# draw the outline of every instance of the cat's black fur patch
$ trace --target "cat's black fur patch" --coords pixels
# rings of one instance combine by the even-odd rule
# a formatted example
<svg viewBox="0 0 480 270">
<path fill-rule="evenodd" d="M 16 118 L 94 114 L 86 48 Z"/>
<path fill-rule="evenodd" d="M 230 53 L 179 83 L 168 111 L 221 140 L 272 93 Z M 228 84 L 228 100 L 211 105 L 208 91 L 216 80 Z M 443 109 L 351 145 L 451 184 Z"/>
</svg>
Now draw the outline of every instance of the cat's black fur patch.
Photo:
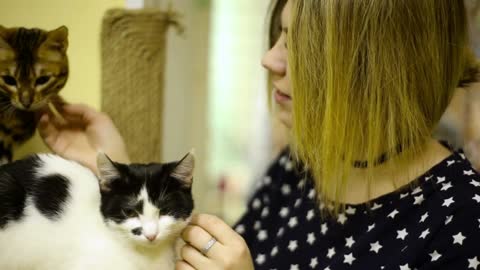
<svg viewBox="0 0 480 270">
<path fill-rule="evenodd" d="M 63 211 L 66 202 L 69 197 L 69 189 L 70 183 L 67 178 L 59 174 L 55 174 L 38 179 L 32 192 L 33 201 L 37 209 L 45 216 L 53 220 L 58 219 Z"/>
<path fill-rule="evenodd" d="M 4 165 L 0 167 L 0 228 L 2 228 L 12 221 L 18 221 L 23 217 L 26 204 L 26 199 L 32 187 L 32 183 L 34 178 L 33 169 L 39 165 L 39 159 L 35 155 L 29 158 Z"/>
<path fill-rule="evenodd" d="M 145 185 L 150 201 L 161 211 L 160 215 L 170 215 L 176 218 L 186 218 L 190 216 L 194 206 L 193 199 L 191 193 L 191 187 L 186 187 L 178 180 L 170 176 L 177 163 L 158 164 L 154 163 L 145 165 L 137 164 L 126 165 L 115 163 L 114 164 L 119 173 L 118 179 L 113 179 L 109 187 L 111 191 L 103 191 L 101 211 L 105 219 L 109 219 L 115 222 L 120 223 L 128 218 L 125 214 L 125 209 L 137 209 L 137 202 L 135 201 Z"/>
<path fill-rule="evenodd" d="M 36 208 L 46 217 L 52 220 L 56 220 L 62 212 L 66 201 L 69 196 L 69 183 L 67 179 L 59 175 L 53 175 L 40 178 L 33 173 L 42 165 L 39 157 L 35 155 L 22 160 L 0 166 L 0 228 L 5 227 L 9 222 L 18 221 L 23 217 L 27 198 L 30 196 Z"/>
</svg>

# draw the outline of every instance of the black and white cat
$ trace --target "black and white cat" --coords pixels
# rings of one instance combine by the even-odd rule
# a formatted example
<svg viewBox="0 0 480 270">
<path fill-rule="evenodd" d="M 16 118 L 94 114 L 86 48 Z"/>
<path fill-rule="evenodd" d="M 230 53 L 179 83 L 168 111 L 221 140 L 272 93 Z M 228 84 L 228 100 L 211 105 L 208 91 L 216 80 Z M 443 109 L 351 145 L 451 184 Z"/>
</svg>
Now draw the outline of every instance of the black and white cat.
<svg viewBox="0 0 480 270">
<path fill-rule="evenodd" d="M 0 270 L 150 270 L 173 269 L 176 257 L 175 244 L 181 231 L 188 224 L 193 208 L 193 201 L 191 192 L 194 164 L 194 156 L 190 152 L 181 161 L 169 163 L 135 164 L 127 165 L 113 162 L 105 154 L 98 154 L 97 161 L 100 177 L 96 177 L 90 170 L 75 162 L 50 154 L 39 154 L 0 167 Z"/>
</svg>

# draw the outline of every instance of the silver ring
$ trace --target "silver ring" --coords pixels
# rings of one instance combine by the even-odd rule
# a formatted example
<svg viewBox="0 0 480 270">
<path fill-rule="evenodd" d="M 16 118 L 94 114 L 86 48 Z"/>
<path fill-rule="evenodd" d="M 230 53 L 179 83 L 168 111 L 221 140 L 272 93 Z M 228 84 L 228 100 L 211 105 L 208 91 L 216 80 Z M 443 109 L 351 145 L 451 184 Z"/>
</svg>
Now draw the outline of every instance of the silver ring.
<svg viewBox="0 0 480 270">
<path fill-rule="evenodd" d="M 203 255 L 206 255 L 207 253 L 213 246 L 217 241 L 213 236 L 206 244 L 202 249 L 201 251 Z"/>
</svg>

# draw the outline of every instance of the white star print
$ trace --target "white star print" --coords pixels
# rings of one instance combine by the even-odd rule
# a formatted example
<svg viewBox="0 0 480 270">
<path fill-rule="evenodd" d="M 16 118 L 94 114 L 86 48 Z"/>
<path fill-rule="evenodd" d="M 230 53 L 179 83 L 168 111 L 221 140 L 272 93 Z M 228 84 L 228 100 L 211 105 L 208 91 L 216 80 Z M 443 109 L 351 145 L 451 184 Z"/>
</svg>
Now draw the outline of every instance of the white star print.
<svg viewBox="0 0 480 270">
<path fill-rule="evenodd" d="M 256 258 L 255 260 L 258 265 L 262 265 L 265 261 L 266 259 L 264 254 L 259 254 Z"/>
<path fill-rule="evenodd" d="M 463 241 L 467 238 L 460 232 L 459 233 L 453 236 L 454 242 L 453 240 L 453 244 L 457 244 L 456 243 L 460 245 L 463 245 Z"/>
<path fill-rule="evenodd" d="M 383 246 L 379 244 L 379 241 L 376 242 L 372 244 L 371 245 L 370 243 L 371 247 L 370 251 L 374 252 L 378 254 L 379 251 L 382 247 Z"/>
<path fill-rule="evenodd" d="M 451 197 L 449 198 L 444 200 L 443 204 L 441 205 L 444 206 L 448 207 L 453 203 L 454 203 L 453 197 Z"/>
<path fill-rule="evenodd" d="M 267 239 L 268 238 L 267 231 L 265 230 L 261 230 L 257 235 L 258 240 L 261 242 Z"/>
<path fill-rule="evenodd" d="M 245 231 L 245 226 L 241 224 L 237 226 L 236 225 L 235 231 L 240 234 L 243 234 Z"/>
<path fill-rule="evenodd" d="M 307 218 L 306 216 L 307 220 L 311 221 L 310 220 L 314 217 L 314 210 L 312 209 L 308 211 L 307 214 Z"/>
<path fill-rule="evenodd" d="M 271 183 L 271 177 L 270 176 L 266 176 L 265 178 L 264 176 L 263 183 L 266 185 L 270 185 Z"/>
<path fill-rule="evenodd" d="M 328 252 L 327 257 L 330 259 L 336 254 L 335 249 L 333 246 L 332 248 L 328 249 Z"/>
<path fill-rule="evenodd" d="M 328 266 L 323 270 L 331 270 Z"/>
<path fill-rule="evenodd" d="M 311 245 L 313 245 L 313 243 L 314 243 L 316 239 L 314 233 L 312 232 L 313 233 L 309 233 L 307 238 L 307 242 Z"/>
<path fill-rule="evenodd" d="M 269 208 L 268 207 L 264 207 L 261 214 L 261 217 L 265 217 L 269 215 Z"/>
<path fill-rule="evenodd" d="M 424 230 L 419 238 L 427 239 L 426 238 L 426 237 L 429 233 L 430 235 L 430 232 L 428 228 L 425 230 Z"/>
<path fill-rule="evenodd" d="M 471 180 L 470 184 L 474 186 L 475 187 L 480 187 L 480 182 L 473 180 Z"/>
<path fill-rule="evenodd" d="M 285 165 L 286 172 L 287 171 L 291 171 L 293 168 L 293 162 L 289 161 L 287 161 Z"/>
<path fill-rule="evenodd" d="M 344 225 L 348 218 L 347 217 L 344 213 L 342 213 L 338 215 L 338 219 L 337 220 L 340 224 Z"/>
<path fill-rule="evenodd" d="M 296 240 L 293 240 L 289 242 L 288 249 L 293 252 L 294 251 L 298 248 L 298 244 Z"/>
<path fill-rule="evenodd" d="M 280 228 L 277 233 L 278 238 L 279 237 L 283 235 L 284 233 L 284 228 Z"/>
<path fill-rule="evenodd" d="M 435 250 L 433 253 L 429 254 L 431 257 L 431 261 L 433 262 L 438 260 L 442 255 L 440 254 Z"/>
<path fill-rule="evenodd" d="M 313 199 L 314 198 L 316 193 L 314 189 L 311 189 L 308 194 L 308 198 L 311 199 Z"/>
<path fill-rule="evenodd" d="M 253 202 L 252 206 L 254 210 L 255 209 L 259 209 L 261 205 L 261 202 L 257 197 Z"/>
<path fill-rule="evenodd" d="M 368 232 L 369 232 L 373 229 L 375 228 L 375 224 L 371 224 L 373 225 L 369 225 L 368 228 Z"/>
<path fill-rule="evenodd" d="M 454 164 L 455 162 L 455 160 L 451 160 L 453 161 L 447 161 L 447 167 L 448 167 Z"/>
<path fill-rule="evenodd" d="M 290 270 L 299 270 L 299 266 L 296 264 L 292 265 L 291 264 Z"/>
<path fill-rule="evenodd" d="M 452 182 L 447 182 L 449 183 L 443 184 L 442 185 L 441 191 L 446 191 L 451 188 L 453 187 L 451 183 Z"/>
<path fill-rule="evenodd" d="M 372 206 L 371 210 L 375 210 L 379 209 L 384 205 L 380 204 L 374 203 L 373 208 Z"/>
<path fill-rule="evenodd" d="M 400 194 L 400 199 L 402 199 L 408 196 L 409 195 L 408 191 L 407 193 Z"/>
<path fill-rule="evenodd" d="M 279 213 L 281 217 L 285 218 L 289 214 L 289 210 L 288 207 L 282 207 Z"/>
<path fill-rule="evenodd" d="M 464 169 L 463 174 L 469 176 L 474 175 L 474 174 L 473 170 L 471 170 L 465 171 Z"/>
<path fill-rule="evenodd" d="M 272 250 L 270 254 L 272 257 L 276 256 L 278 253 L 278 248 L 276 245 Z"/>
<path fill-rule="evenodd" d="M 323 223 L 321 226 L 321 232 L 324 236 L 327 232 L 328 230 L 328 227 L 326 223 Z"/>
<path fill-rule="evenodd" d="M 296 225 L 297 227 L 298 221 L 296 217 L 293 217 L 289 219 L 288 225 L 290 228 L 294 228 Z"/>
<path fill-rule="evenodd" d="M 446 218 L 445 225 L 449 224 L 452 220 L 453 218 L 452 214 L 451 216 L 447 216 Z"/>
<path fill-rule="evenodd" d="M 478 266 L 479 264 L 480 266 L 480 263 L 477 258 L 478 257 L 473 257 L 472 259 L 468 259 L 469 265 L 469 269 L 471 268 L 476 270 Z"/>
<path fill-rule="evenodd" d="M 313 270 L 318 264 L 318 260 L 317 257 L 313 258 L 312 258 L 309 265 Z"/>
<path fill-rule="evenodd" d="M 466 159 L 464 154 L 463 153 L 459 153 L 459 154 L 462 159 Z"/>
<path fill-rule="evenodd" d="M 298 190 L 299 189 L 302 189 L 304 186 L 306 181 L 307 180 L 303 179 L 302 180 L 301 179 L 297 185 Z"/>
<path fill-rule="evenodd" d="M 254 230 L 259 230 L 261 227 L 261 222 L 260 221 L 256 221 L 254 224 Z"/>
<path fill-rule="evenodd" d="M 346 246 L 350 248 L 352 247 L 355 242 L 352 236 L 350 237 L 345 239 L 346 241 Z"/>
<path fill-rule="evenodd" d="M 473 200 L 477 201 L 477 203 L 480 203 L 480 195 L 476 194 L 475 195 L 473 198 Z"/>
<path fill-rule="evenodd" d="M 421 223 L 422 223 L 427 219 L 429 215 L 428 216 L 428 212 L 423 215 L 422 216 L 420 222 Z"/>
<path fill-rule="evenodd" d="M 283 195 L 289 195 L 291 193 L 291 189 L 289 185 L 285 184 L 283 186 L 282 184 L 281 191 Z"/>
<path fill-rule="evenodd" d="M 439 184 L 445 181 L 446 179 L 446 177 L 437 177 L 437 184 Z"/>
<path fill-rule="evenodd" d="M 279 161 L 279 165 L 280 164 L 282 165 L 286 163 L 287 159 L 287 157 L 286 156 L 282 156 Z"/>
<path fill-rule="evenodd" d="M 300 206 L 302 200 L 301 199 L 297 199 L 295 202 L 294 207 L 297 208 Z"/>
<path fill-rule="evenodd" d="M 432 175 L 428 176 L 427 177 L 426 175 L 425 180 L 428 181 L 434 176 Z"/>
<path fill-rule="evenodd" d="M 319 206 L 320 210 L 323 210 L 325 207 L 325 205 L 322 201 L 320 204 L 320 208 Z"/>
<path fill-rule="evenodd" d="M 404 264 L 406 265 L 400 265 L 400 270 L 411 270 L 408 264 Z"/>
<path fill-rule="evenodd" d="M 397 231 L 397 239 L 400 239 L 405 240 L 405 238 L 408 234 L 407 230 L 405 229 Z"/>
<path fill-rule="evenodd" d="M 353 255 L 351 252 L 350 254 L 344 255 L 344 263 L 351 265 L 352 265 L 353 261 L 357 259 L 353 256 Z"/>
<path fill-rule="evenodd" d="M 415 200 L 414 205 L 419 205 L 424 201 L 424 197 L 423 194 L 415 197 L 414 198 Z"/>
<path fill-rule="evenodd" d="M 349 206 L 346 210 L 345 212 L 349 215 L 354 215 L 356 213 L 356 209 Z"/>
<path fill-rule="evenodd" d="M 393 219 L 394 219 L 394 217 L 400 212 L 398 211 L 395 209 L 395 210 L 391 212 L 388 216 L 389 217 Z"/>
<path fill-rule="evenodd" d="M 418 187 L 414 189 L 411 194 L 414 195 L 418 193 L 422 192 L 422 191 L 421 187 Z"/>
</svg>

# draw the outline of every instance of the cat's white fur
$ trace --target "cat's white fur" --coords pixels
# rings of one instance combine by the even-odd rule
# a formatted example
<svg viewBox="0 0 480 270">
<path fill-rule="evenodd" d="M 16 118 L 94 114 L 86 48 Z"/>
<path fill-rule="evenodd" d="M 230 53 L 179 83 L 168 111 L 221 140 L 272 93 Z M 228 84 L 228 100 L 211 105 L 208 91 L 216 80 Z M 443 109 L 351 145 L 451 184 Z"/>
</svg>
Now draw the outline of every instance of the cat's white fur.
<svg viewBox="0 0 480 270">
<path fill-rule="evenodd" d="M 30 201 L 25 210 L 25 217 L 19 222 L 13 222 L 0 231 L 0 270 L 138 270 L 173 269 L 176 255 L 174 250 L 178 235 L 187 222 L 175 223 L 172 217 L 161 217 L 157 224 L 148 223 L 150 234 L 157 229 L 158 235 L 153 247 L 146 239 L 132 240 L 129 236 L 128 227 L 133 228 L 138 227 L 138 222 L 133 219 L 122 225 L 111 223 L 106 225 L 100 213 L 100 195 L 98 181 L 94 174 L 89 170 L 77 163 L 66 160 L 54 155 L 43 154 L 39 156 L 44 164 L 37 173 L 42 176 L 54 174 L 61 174 L 70 180 L 70 197 L 60 219 L 56 221 L 51 221 L 38 212 Z M 154 215 L 154 209 L 149 209 L 144 218 L 152 222 Z M 142 196 L 147 196 L 144 190 Z"/>
</svg>

